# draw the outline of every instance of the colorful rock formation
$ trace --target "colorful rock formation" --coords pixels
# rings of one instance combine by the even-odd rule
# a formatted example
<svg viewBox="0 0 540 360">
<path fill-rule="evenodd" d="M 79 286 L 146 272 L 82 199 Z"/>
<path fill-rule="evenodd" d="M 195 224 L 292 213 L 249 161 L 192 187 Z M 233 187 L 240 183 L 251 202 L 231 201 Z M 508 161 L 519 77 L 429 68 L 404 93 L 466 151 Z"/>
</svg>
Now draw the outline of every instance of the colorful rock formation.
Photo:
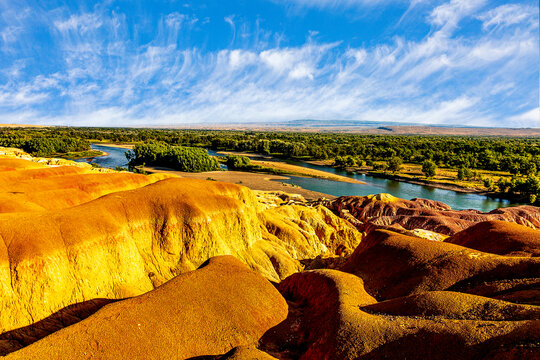
<svg viewBox="0 0 540 360">
<path fill-rule="evenodd" d="M 341 244 L 339 237 L 351 249 L 361 240 L 358 231 L 324 208 L 297 208 L 293 206 L 264 210 L 250 190 L 238 185 L 210 181 L 137 175 L 129 173 L 96 173 L 70 166 L 33 168 L 35 163 L 7 160 L 5 165 L 16 170 L 5 170 L 0 178 L 0 197 L 5 198 L 0 207 L 4 212 L 0 214 L 0 289 L 0 331 L 4 332 L 35 323 L 70 305 L 98 298 L 121 299 L 142 294 L 187 271 L 194 270 L 210 257 L 221 255 L 233 255 L 270 280 L 277 282 L 303 267 L 299 260 L 324 254 L 333 255 Z M 273 234 L 267 231 L 277 222 L 283 234 Z"/>
<path fill-rule="evenodd" d="M 524 226 L 504 221 L 485 221 L 472 226 L 460 232 L 445 240 L 446 242 L 463 246 L 473 249 L 500 255 L 513 256 L 540 256 L 540 232 Z M 487 237 L 492 241 L 485 241 Z"/>
<path fill-rule="evenodd" d="M 257 344 L 258 340 L 267 330 L 283 321 L 287 315 L 287 304 L 276 289 L 264 278 L 249 269 L 233 256 L 213 257 L 199 269 L 178 276 L 155 290 L 140 296 L 107 305 L 83 321 L 76 323 L 10 355 L 6 359 L 27 359 L 39 354 L 39 359 L 84 359 L 88 358 L 105 359 L 185 359 L 201 355 L 215 355 L 227 352 L 233 347 Z"/>
<path fill-rule="evenodd" d="M 305 203 L 300 197 L 274 193 L 253 192 L 242 186 L 220 182 L 138 175 L 127 173 L 99 173 L 66 164 L 52 167 L 20 159 L 0 158 L 0 354 L 9 359 L 287 359 L 534 359 L 540 352 L 540 209 L 528 206 L 501 209 L 486 213 L 452 210 L 443 203 L 419 199 L 406 201 L 383 194 L 364 197 L 344 197 L 317 205 Z"/>
<path fill-rule="evenodd" d="M 368 231 L 373 228 L 385 228 L 407 233 L 407 231 L 418 229 L 428 230 L 445 235 L 452 235 L 479 222 L 497 220 L 516 223 L 535 229 L 540 229 L 540 208 L 533 206 L 520 206 L 509 208 L 496 209 L 486 214 L 476 210 L 453 210 L 447 205 L 441 202 L 423 199 L 403 200 L 387 194 L 365 196 L 343 196 L 336 199 L 323 201 L 324 205 L 344 218 L 353 218 L 356 226 L 362 231 Z"/>
</svg>

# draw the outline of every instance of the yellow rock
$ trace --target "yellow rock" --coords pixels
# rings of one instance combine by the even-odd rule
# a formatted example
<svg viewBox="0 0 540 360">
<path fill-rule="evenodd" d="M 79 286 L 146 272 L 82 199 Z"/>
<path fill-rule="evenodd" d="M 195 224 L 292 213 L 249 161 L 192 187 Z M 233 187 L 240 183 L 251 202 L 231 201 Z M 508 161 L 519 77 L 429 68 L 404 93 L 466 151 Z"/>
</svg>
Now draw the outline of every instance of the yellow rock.
<svg viewBox="0 0 540 360">
<path fill-rule="evenodd" d="M 264 211 L 261 215 L 266 229 L 270 235 L 269 238 L 275 240 L 275 238 L 292 248 L 293 256 L 298 259 L 314 258 L 319 255 L 340 255 L 352 252 L 360 242 L 361 234 L 348 222 L 336 216 L 329 210 L 323 206 L 309 207 L 298 205 L 287 205 Z"/>
<path fill-rule="evenodd" d="M 276 282 L 303 268 L 299 260 L 353 249 L 360 240 L 360 234 L 346 222 L 322 207 L 312 208 L 300 205 L 287 205 L 265 210 L 252 191 L 245 187 L 233 184 L 190 179 L 171 178 L 161 180 L 164 176 L 145 176 L 128 173 L 98 174 L 73 166 L 27 168 L 26 164 L 11 161 L 13 170 L 2 171 L 0 182 L 0 240 L 0 332 L 34 323 L 69 305 L 97 298 L 119 299 L 139 295 L 151 290 L 178 275 L 196 268 L 209 258 L 218 255 L 233 255 L 268 279 Z"/>
</svg>

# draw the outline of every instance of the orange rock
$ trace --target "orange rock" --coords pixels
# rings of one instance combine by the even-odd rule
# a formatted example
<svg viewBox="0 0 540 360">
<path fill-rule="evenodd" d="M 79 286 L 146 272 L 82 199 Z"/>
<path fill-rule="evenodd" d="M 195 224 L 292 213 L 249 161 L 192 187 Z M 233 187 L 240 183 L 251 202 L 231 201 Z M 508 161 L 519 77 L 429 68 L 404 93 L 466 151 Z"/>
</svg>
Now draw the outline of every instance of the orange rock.
<svg viewBox="0 0 540 360">
<path fill-rule="evenodd" d="M 295 304 L 297 311 L 293 319 L 289 319 L 267 333 L 273 333 L 275 337 L 263 336 L 263 348 L 281 351 L 282 355 L 304 360 L 333 359 L 390 359 L 394 358 L 413 359 L 477 359 L 517 355 L 531 360 L 538 352 L 538 335 L 540 328 L 537 309 L 532 306 L 515 305 L 468 295 L 457 297 L 451 292 L 425 293 L 377 304 L 364 289 L 362 280 L 354 275 L 332 270 L 319 270 L 295 274 L 280 283 L 279 289 L 290 304 Z M 509 310 L 513 305 L 512 312 L 518 321 L 506 321 L 513 316 L 506 315 L 505 321 L 491 321 L 482 319 L 486 313 L 481 307 L 489 303 L 493 310 Z M 287 323 L 288 329 L 279 328 Z M 445 305 L 450 305 L 450 310 L 445 310 Z"/>
<path fill-rule="evenodd" d="M 54 211 L 4 214 L 0 215 L 0 284 L 3 294 L 0 300 L 0 330 L 5 331 L 35 322 L 71 304 L 95 298 L 122 298 L 142 294 L 183 272 L 194 269 L 210 257 L 225 254 L 236 254 L 240 259 L 251 258 L 247 251 L 261 236 L 257 213 L 249 209 L 257 206 L 249 189 L 230 184 L 176 178 L 164 180 L 139 189 L 114 193 L 75 207 Z M 268 258 L 261 267 L 273 272 L 272 265 Z"/>
<path fill-rule="evenodd" d="M 472 226 L 460 232 L 445 240 L 445 242 L 451 243 L 482 251 L 501 255 L 512 256 L 540 256 L 540 231 L 525 226 L 503 221 L 485 221 Z"/>
<path fill-rule="evenodd" d="M 352 253 L 361 240 L 361 234 L 348 222 L 336 216 L 329 210 L 323 206 L 309 207 L 298 205 L 286 205 L 264 211 L 261 215 L 264 226 L 271 235 L 270 239 L 276 238 L 294 248 L 296 258 L 305 259 L 314 258 L 318 255 L 323 254 L 327 256 Z"/>
<path fill-rule="evenodd" d="M 133 174 L 78 174 L 81 170 L 59 168 L 13 171 L 35 179 L 29 182 L 12 174 L 18 181 L 0 180 L 6 188 L 28 189 L 27 199 L 35 195 L 33 204 L 25 201 L 18 204 L 37 207 L 23 211 L 0 214 L 0 287 L 3 295 L 0 299 L 0 331 L 4 332 L 39 321 L 67 306 L 97 298 L 120 299 L 149 291 L 177 275 L 194 269 L 210 257 L 228 254 L 235 256 L 251 268 L 275 282 L 303 268 L 299 260 L 333 252 L 338 244 L 345 243 L 351 248 L 361 239 L 358 231 L 324 208 L 288 207 L 283 210 L 277 209 L 274 218 L 285 219 L 282 227 L 283 233 L 299 235 L 294 237 L 269 234 L 265 219 L 273 217 L 267 210 L 264 216 L 259 213 L 259 203 L 249 189 L 238 185 L 204 180 L 170 178 L 141 187 L 144 183 L 155 179 Z M 133 190 L 115 192 L 69 208 L 65 201 L 85 201 L 104 192 L 114 191 L 126 187 L 137 187 Z M 59 191 L 59 195 L 46 202 L 46 190 Z M 74 193 L 84 194 L 81 198 L 69 196 Z M 37 189 L 30 193 L 32 183 Z M 52 208 L 43 210 L 38 206 Z"/>
<path fill-rule="evenodd" d="M 26 169 L 31 169 L 44 168 L 45 165 L 30 161 L 12 157 L 4 157 L 0 156 L 0 172 L 6 171 L 10 171 Z"/>
<path fill-rule="evenodd" d="M 198 356 L 223 354 L 235 347 L 256 344 L 259 338 L 269 329 L 285 319 L 287 312 L 287 304 L 276 289 L 266 280 L 231 256 L 211 258 L 204 266 L 197 270 L 179 276 L 156 289 L 141 296 L 107 305 L 93 315 L 80 322 L 55 333 L 25 348 L 10 354 L 5 359 L 26 359 L 30 358 L 49 359 L 124 359 L 184 359 Z"/>
<path fill-rule="evenodd" d="M 213 359 L 217 360 L 277 360 L 277 359 L 264 352 L 259 350 L 254 347 L 240 346 L 242 347 L 237 347 L 233 349 L 227 353 L 221 356 L 218 356 Z"/>
<path fill-rule="evenodd" d="M 363 310 L 373 314 L 382 314 L 400 316 L 453 319 L 462 320 L 480 320 L 501 321 L 536 320 L 540 319 L 540 307 L 528 305 L 511 303 L 504 301 L 492 299 L 480 296 L 448 291 L 431 291 L 422 293 L 393 299 L 362 307 Z"/>
<path fill-rule="evenodd" d="M 427 230 L 446 235 L 452 235 L 479 222 L 491 220 L 499 220 L 517 223 L 535 229 L 540 229 L 540 208 L 532 206 L 520 206 L 509 208 L 497 209 L 485 214 L 476 210 L 465 210 L 461 211 L 453 210 L 448 206 L 441 202 L 423 199 L 404 200 L 393 197 L 387 194 L 365 196 L 345 196 L 332 200 L 326 201 L 324 205 L 339 214 L 346 212 L 364 224 L 358 230 L 369 231 L 374 226 L 378 228 L 392 228 L 409 230 L 420 229 Z"/>
<path fill-rule="evenodd" d="M 540 273 L 540 258 L 512 257 L 507 257 L 486 253 L 452 244 L 427 240 L 395 233 L 385 230 L 375 230 L 366 237 L 343 267 L 343 271 L 352 273 L 363 278 L 370 293 L 380 300 L 420 293 L 425 291 L 444 290 L 452 290 L 469 288 L 468 293 L 476 286 L 482 286 L 487 281 L 494 281 L 502 284 L 501 280 L 516 280 L 516 285 L 525 283 L 531 278 L 537 278 Z"/>
</svg>

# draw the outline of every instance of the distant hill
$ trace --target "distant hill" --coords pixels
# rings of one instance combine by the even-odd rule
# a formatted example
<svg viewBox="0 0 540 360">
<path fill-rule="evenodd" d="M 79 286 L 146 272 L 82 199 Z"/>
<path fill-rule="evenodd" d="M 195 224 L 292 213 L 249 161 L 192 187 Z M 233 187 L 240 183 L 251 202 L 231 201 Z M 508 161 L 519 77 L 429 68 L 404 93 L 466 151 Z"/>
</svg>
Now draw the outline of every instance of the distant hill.
<svg viewBox="0 0 540 360">
<path fill-rule="evenodd" d="M 481 127 L 434 125 L 426 125 L 410 123 L 384 122 L 379 122 L 355 120 L 294 120 L 281 122 L 263 123 L 258 122 L 225 124 L 217 123 L 184 124 L 172 125 L 162 124 L 158 125 L 124 126 L 128 128 L 152 128 L 230 130 L 249 131 L 287 131 L 310 132 L 341 133 L 375 134 L 387 135 L 391 134 L 400 135 L 447 135 L 470 136 L 499 136 L 522 137 L 540 137 L 540 128 L 515 128 Z M 4 124 L 0 124 L 0 128 L 11 127 L 32 127 L 37 128 L 52 127 L 56 125 Z"/>
<path fill-rule="evenodd" d="M 38 128 L 47 127 L 51 127 L 48 125 L 38 125 L 20 124 L 1 124 L 0 122 L 0 128 L 17 127 L 17 128 L 21 127 Z"/>
<path fill-rule="evenodd" d="M 228 130 L 261 131 L 288 131 L 342 133 L 377 134 L 414 135 L 448 135 L 471 136 L 491 136 L 540 137 L 540 128 L 509 128 L 487 127 L 454 126 L 438 125 L 427 125 L 408 123 L 386 122 L 359 121 L 319 120 L 295 120 L 293 121 L 266 123 L 256 123 L 218 124 L 220 123 L 208 124 L 176 125 L 172 126 L 150 126 L 153 128 L 176 128 Z"/>
</svg>

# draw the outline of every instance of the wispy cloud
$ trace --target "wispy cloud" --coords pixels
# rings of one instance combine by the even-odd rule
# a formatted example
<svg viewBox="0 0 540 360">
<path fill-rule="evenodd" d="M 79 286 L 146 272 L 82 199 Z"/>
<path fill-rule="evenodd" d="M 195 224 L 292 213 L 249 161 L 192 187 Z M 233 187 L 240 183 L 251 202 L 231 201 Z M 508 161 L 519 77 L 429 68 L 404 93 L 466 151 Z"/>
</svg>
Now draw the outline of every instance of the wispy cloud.
<svg viewBox="0 0 540 360">
<path fill-rule="evenodd" d="M 452 0 L 431 8 L 424 20 L 431 29 L 424 37 L 412 39 L 400 33 L 379 43 L 353 45 L 347 41 L 318 41 L 319 36 L 307 36 L 304 44 L 284 46 L 269 40 L 274 34 L 237 16 L 227 16 L 205 21 L 194 15 L 176 11 L 160 15 L 155 21 L 157 29 L 143 41 L 135 41 L 144 36 L 135 34 L 126 14 L 100 7 L 88 12 L 66 15 L 66 11 L 53 11 L 39 18 L 48 26 L 58 61 L 50 69 L 31 74 L 24 60 L 4 65 L 4 83 L 0 83 L 0 122 L 8 121 L 81 125 L 135 125 L 287 120 L 300 119 L 348 119 L 446 124 L 512 126 L 538 126 L 538 33 L 533 20 L 538 17 L 527 5 L 491 7 L 485 0 Z M 244 34 L 251 39 L 248 46 L 232 46 L 209 50 L 201 46 L 185 46 L 183 39 L 211 21 L 216 21 L 232 30 L 232 38 Z M 318 1 L 319 6 L 373 6 L 376 1 L 329 1 Z M 480 31 L 469 36 L 458 31 L 463 19 L 476 22 Z M 15 24 L 11 23 L 0 29 L 0 33 Z"/>
<path fill-rule="evenodd" d="M 513 124 L 517 127 L 540 127 L 540 107 L 537 107 L 530 110 L 528 110 L 520 114 L 516 115 L 511 118 Z"/>
<path fill-rule="evenodd" d="M 517 24 L 525 24 L 529 23 L 534 26 L 538 26 L 537 16 L 538 14 L 538 9 L 532 6 L 519 4 L 506 4 L 487 11 L 479 15 L 478 18 L 483 22 L 482 26 L 484 30 L 497 29 Z"/>
<path fill-rule="evenodd" d="M 66 20 L 62 20 L 54 21 L 54 24 L 57 29 L 62 32 L 75 31 L 82 33 L 87 33 L 87 32 L 101 27 L 102 22 L 97 14 L 87 14 L 75 15 L 71 16 Z"/>
</svg>

